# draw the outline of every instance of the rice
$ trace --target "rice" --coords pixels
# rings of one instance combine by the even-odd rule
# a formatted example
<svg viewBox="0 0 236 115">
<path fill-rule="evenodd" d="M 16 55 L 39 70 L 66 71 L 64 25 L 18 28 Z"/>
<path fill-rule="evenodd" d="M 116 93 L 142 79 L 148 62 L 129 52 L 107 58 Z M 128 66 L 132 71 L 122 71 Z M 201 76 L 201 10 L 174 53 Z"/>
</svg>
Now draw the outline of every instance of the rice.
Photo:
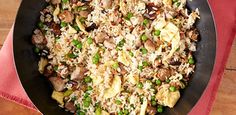
<svg viewBox="0 0 236 115">
<path fill-rule="evenodd" d="M 41 11 L 40 21 L 36 30 L 32 38 L 32 43 L 35 45 L 37 53 L 41 58 L 39 62 L 39 71 L 49 78 L 56 77 L 54 81 L 50 80 L 54 87 L 54 94 L 53 99 L 60 100 L 60 106 L 73 113 L 90 115 L 111 114 L 129 114 L 133 115 L 138 114 L 142 115 L 159 113 L 163 106 L 173 108 L 179 99 L 181 90 L 185 88 L 190 76 L 194 71 L 195 65 L 195 61 L 192 54 L 196 51 L 196 46 L 198 33 L 194 25 L 195 21 L 200 18 L 198 9 L 188 14 L 188 9 L 185 8 L 186 0 L 178 0 L 174 2 L 170 0 L 94 0 L 81 1 L 73 0 L 64 1 L 58 0 L 50 0 L 46 8 Z M 57 89 L 63 85 L 63 89 Z M 71 107 L 68 103 L 74 103 Z"/>
</svg>

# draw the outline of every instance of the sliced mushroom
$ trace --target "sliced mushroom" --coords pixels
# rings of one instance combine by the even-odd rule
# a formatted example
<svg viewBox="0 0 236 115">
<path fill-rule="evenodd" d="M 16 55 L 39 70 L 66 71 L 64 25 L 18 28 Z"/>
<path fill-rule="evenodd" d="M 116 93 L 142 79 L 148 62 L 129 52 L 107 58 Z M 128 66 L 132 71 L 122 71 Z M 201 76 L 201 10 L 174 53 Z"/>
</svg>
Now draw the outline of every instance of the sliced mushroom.
<svg viewBox="0 0 236 115">
<path fill-rule="evenodd" d="M 101 6 L 105 9 L 111 8 L 112 4 L 112 0 L 101 0 Z"/>
<path fill-rule="evenodd" d="M 66 102 L 65 104 L 65 108 L 69 111 L 73 113 L 75 113 L 76 109 L 75 104 L 74 106 L 73 102 Z"/>
<path fill-rule="evenodd" d="M 158 13 L 158 7 L 153 3 L 148 3 L 146 6 L 146 12 L 144 13 L 144 17 L 145 17 L 152 20 L 155 19 Z"/>
<path fill-rule="evenodd" d="M 37 29 L 33 32 L 35 33 L 32 37 L 32 43 L 36 45 L 46 45 L 47 43 L 47 41 L 42 32 L 38 29 Z"/>
<path fill-rule="evenodd" d="M 79 15 L 82 17 L 88 17 L 89 13 L 88 11 L 79 11 Z"/>
<path fill-rule="evenodd" d="M 56 35 L 60 35 L 61 34 L 60 25 L 53 22 L 53 24 L 52 22 L 50 26 L 52 29 L 54 34 Z"/>
<path fill-rule="evenodd" d="M 172 72 L 170 69 L 160 68 L 162 69 L 159 69 L 157 76 L 161 81 L 164 81 L 171 76 Z"/>
<path fill-rule="evenodd" d="M 54 5 L 62 3 L 61 2 L 61 0 L 51 0 L 51 3 Z"/>
<path fill-rule="evenodd" d="M 154 52 L 155 51 L 155 47 L 156 47 L 154 43 L 150 40 L 147 40 L 144 44 L 145 48 L 150 52 Z"/>
<path fill-rule="evenodd" d="M 63 12 L 59 14 L 59 19 L 60 19 L 64 22 L 69 23 L 73 21 L 74 17 L 73 13 L 69 12 L 71 11 L 65 10 Z"/>
<path fill-rule="evenodd" d="M 89 70 L 83 67 L 76 67 L 76 69 L 72 72 L 71 76 L 71 80 L 82 80 L 84 78 L 85 74 L 85 73 Z"/>
<path fill-rule="evenodd" d="M 65 85 L 65 81 L 60 77 L 50 77 L 49 80 L 52 84 L 54 88 L 56 91 L 60 91 L 64 90 Z"/>
<path fill-rule="evenodd" d="M 106 38 L 107 40 L 108 36 L 106 33 L 103 32 L 98 33 L 95 37 L 95 42 L 98 43 L 103 43 L 105 40 Z"/>
<path fill-rule="evenodd" d="M 113 49 L 117 46 L 115 44 L 107 40 L 104 41 L 104 46 L 109 49 Z"/>
<path fill-rule="evenodd" d="M 147 111 L 148 115 L 156 115 L 157 113 L 157 109 L 156 108 L 149 105 L 147 107 Z"/>
</svg>

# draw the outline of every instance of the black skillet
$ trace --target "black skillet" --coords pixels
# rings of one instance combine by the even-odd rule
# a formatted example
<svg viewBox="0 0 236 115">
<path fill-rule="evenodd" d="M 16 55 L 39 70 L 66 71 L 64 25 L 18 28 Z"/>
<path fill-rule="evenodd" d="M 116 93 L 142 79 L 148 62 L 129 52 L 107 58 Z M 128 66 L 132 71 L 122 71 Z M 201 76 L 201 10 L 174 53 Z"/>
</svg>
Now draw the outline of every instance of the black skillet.
<svg viewBox="0 0 236 115">
<path fill-rule="evenodd" d="M 46 3 L 42 0 L 22 0 L 15 23 L 13 44 L 14 48 L 14 57 L 17 70 L 19 76 L 22 84 L 25 90 L 32 101 L 41 112 L 46 115 L 65 115 L 70 114 L 59 107 L 57 105 L 56 101 L 52 100 L 51 97 L 52 89 L 47 81 L 43 76 L 39 74 L 37 65 L 38 57 L 34 54 L 33 50 L 33 46 L 31 43 L 31 37 L 34 30 L 38 21 L 40 15 L 39 11 L 45 7 Z M 207 1 L 208 0 L 195 0 L 191 1 L 187 0 L 187 5 L 190 10 L 194 10 L 195 8 L 199 8 L 201 18 L 196 25 L 200 33 L 201 40 L 197 45 L 197 50 L 194 55 L 197 61 L 195 73 L 193 75 L 188 86 L 185 90 L 181 92 L 181 98 L 173 109 L 165 109 L 163 114 L 179 115 L 183 115 L 188 113 L 193 107 L 199 99 L 207 85 L 211 75 L 214 64 L 216 49 L 216 35 L 213 17 Z"/>
</svg>

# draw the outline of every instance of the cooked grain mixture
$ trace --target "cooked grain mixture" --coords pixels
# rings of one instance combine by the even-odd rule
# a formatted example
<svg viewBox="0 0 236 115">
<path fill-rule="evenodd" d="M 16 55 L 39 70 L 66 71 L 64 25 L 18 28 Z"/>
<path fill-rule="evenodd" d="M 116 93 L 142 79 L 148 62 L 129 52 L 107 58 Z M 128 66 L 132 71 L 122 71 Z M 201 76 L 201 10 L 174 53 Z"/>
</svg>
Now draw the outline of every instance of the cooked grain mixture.
<svg viewBox="0 0 236 115">
<path fill-rule="evenodd" d="M 195 66 L 195 61 L 192 55 L 196 48 L 196 43 L 198 40 L 198 33 L 195 27 L 193 26 L 197 18 L 200 18 L 198 9 L 191 12 L 186 9 L 186 0 L 48 0 L 46 8 L 41 11 L 40 21 L 32 37 L 32 42 L 35 46 L 35 52 L 40 56 L 39 67 L 39 72 L 45 76 L 51 83 L 53 87 L 52 98 L 56 100 L 60 106 L 73 113 L 80 115 L 125 115 L 129 114 L 152 115 L 162 112 L 165 106 L 173 108 L 180 97 L 180 90 L 184 89 Z"/>
</svg>

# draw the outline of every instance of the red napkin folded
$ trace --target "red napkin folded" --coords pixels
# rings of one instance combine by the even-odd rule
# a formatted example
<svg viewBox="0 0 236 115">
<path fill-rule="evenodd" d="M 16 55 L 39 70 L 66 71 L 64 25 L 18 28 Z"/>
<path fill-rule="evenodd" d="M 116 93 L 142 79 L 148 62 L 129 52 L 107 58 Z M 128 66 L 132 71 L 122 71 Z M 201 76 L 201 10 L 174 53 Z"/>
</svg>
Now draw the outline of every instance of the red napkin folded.
<svg viewBox="0 0 236 115">
<path fill-rule="evenodd" d="M 209 114 L 219 86 L 227 59 L 234 39 L 236 34 L 236 0 L 209 0 L 210 5 L 212 9 L 216 24 L 218 36 L 217 39 L 217 49 L 215 65 L 211 78 L 208 85 L 200 99 L 189 114 L 192 115 L 205 115 Z M 29 98 L 25 92 L 19 80 L 15 67 L 13 53 L 13 49 L 12 42 L 13 38 L 12 33 L 12 28 L 0 52 L 0 96 L 7 99 L 14 101 L 25 106 L 33 109 L 38 111 Z"/>
</svg>

